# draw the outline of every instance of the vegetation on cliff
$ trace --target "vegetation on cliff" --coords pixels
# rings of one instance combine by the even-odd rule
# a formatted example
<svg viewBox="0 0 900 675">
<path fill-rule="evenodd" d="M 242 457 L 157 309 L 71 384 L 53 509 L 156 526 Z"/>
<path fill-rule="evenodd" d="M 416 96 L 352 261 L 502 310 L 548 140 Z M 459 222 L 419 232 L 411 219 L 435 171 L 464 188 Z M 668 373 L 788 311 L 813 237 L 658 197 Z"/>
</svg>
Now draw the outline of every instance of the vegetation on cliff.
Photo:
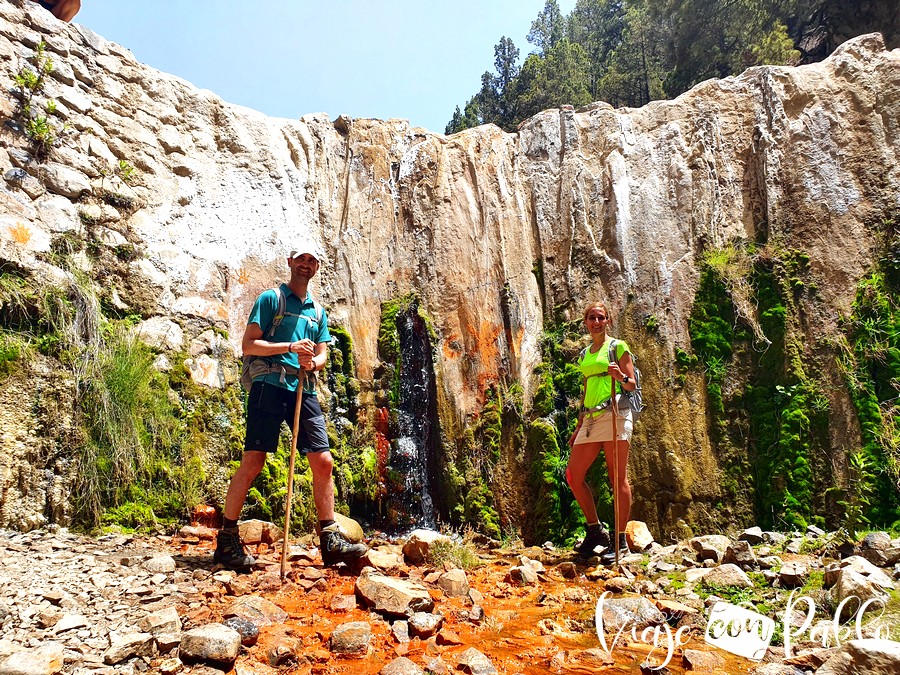
<svg viewBox="0 0 900 675">
<path fill-rule="evenodd" d="M 900 385 L 897 343 L 897 292 L 889 281 L 892 244 L 874 272 L 860 282 L 853 314 L 845 323 L 851 347 L 831 349 L 827 340 L 815 345 L 805 340 L 801 325 L 803 312 L 812 311 L 819 303 L 806 254 L 770 242 L 764 246 L 738 242 L 706 254 L 689 324 L 693 351 L 704 370 L 712 422 L 711 437 L 719 456 L 722 486 L 732 521 L 782 529 L 805 528 L 807 524 L 843 526 L 852 533 L 867 521 L 880 527 L 896 524 L 900 505 L 900 483 L 897 479 L 897 426 L 896 401 Z M 863 435 L 864 446 L 843 459 L 829 436 L 830 407 L 825 369 L 841 364 Z M 682 351 L 681 367 L 693 367 L 687 353 Z M 843 463 L 836 474 L 847 478 L 836 482 L 832 462 Z"/>
<path fill-rule="evenodd" d="M 883 30 L 890 47 L 898 36 L 896 12 L 857 1 L 847 3 L 836 0 L 754 0 L 743 2 L 724 2 L 720 0 L 578 0 L 570 15 L 564 17 L 556 0 L 548 0 L 532 24 L 527 39 L 534 49 L 519 66 L 520 51 L 510 38 L 503 36 L 495 47 L 494 72 L 484 72 L 479 90 L 461 109 L 457 107 L 445 130 L 448 134 L 489 122 L 513 132 L 520 122 L 543 110 L 569 104 L 577 107 L 603 100 L 617 107 L 639 107 L 652 100 L 674 98 L 703 80 L 729 76 L 755 65 L 791 65 L 822 60 L 836 48 L 835 35 L 854 35 Z"/>
</svg>

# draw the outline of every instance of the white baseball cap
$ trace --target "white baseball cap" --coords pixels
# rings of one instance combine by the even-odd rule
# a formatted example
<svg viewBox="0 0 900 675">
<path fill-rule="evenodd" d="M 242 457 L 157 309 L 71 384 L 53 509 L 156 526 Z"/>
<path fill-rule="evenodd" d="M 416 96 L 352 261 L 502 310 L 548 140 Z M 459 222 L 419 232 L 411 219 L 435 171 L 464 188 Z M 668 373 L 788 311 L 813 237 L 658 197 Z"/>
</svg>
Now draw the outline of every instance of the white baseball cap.
<svg viewBox="0 0 900 675">
<path fill-rule="evenodd" d="M 315 243 L 309 241 L 305 241 L 298 244 L 295 244 L 289 254 L 288 258 L 297 258 L 304 254 L 312 255 L 317 261 L 321 261 L 322 257 L 323 257 L 319 248 Z"/>
</svg>

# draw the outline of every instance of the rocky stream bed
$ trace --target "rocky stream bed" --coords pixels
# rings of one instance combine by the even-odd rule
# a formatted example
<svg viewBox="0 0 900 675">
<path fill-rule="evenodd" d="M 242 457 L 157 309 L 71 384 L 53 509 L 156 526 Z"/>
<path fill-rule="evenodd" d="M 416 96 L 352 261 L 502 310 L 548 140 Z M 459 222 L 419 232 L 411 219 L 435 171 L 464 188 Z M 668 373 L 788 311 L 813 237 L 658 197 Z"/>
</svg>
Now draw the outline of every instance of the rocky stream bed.
<svg viewBox="0 0 900 675">
<path fill-rule="evenodd" d="M 599 566 L 597 558 L 585 562 L 551 546 L 523 548 L 475 537 L 450 539 L 430 531 L 417 531 L 399 541 L 371 538 L 372 552 L 355 569 L 323 567 L 312 535 L 292 541 L 287 579 L 280 577 L 280 531 L 269 522 L 242 522 L 242 535 L 261 560 L 250 573 L 239 574 L 211 564 L 215 531 L 201 525 L 187 526 L 175 535 L 86 537 L 63 531 L 0 532 L 0 675 L 159 673 L 217 674 L 328 673 L 407 675 L 422 673 L 522 674 L 557 673 L 757 673 L 767 675 L 899 673 L 900 665 L 900 607 L 894 587 L 900 577 L 900 540 L 872 532 L 854 547 L 837 547 L 835 535 L 815 530 L 787 535 L 751 528 L 735 538 L 710 534 L 662 547 L 639 522 L 629 524 L 630 541 L 645 552 L 623 556 L 616 570 Z M 704 639 L 718 601 L 734 605 L 746 602 L 775 621 L 774 633 L 762 661 L 749 660 Z M 857 623 L 859 604 L 871 600 Z"/>
</svg>

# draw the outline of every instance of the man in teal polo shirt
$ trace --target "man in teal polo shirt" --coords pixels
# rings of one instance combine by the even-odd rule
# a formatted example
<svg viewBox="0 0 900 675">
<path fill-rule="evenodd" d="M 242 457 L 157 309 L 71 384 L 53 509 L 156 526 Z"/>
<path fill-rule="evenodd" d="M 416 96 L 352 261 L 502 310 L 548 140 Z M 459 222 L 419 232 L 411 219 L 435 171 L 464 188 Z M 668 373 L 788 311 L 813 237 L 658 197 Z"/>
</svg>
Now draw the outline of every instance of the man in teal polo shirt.
<svg viewBox="0 0 900 675">
<path fill-rule="evenodd" d="M 214 561 L 232 569 L 249 568 L 256 560 L 245 551 L 238 533 L 237 522 L 251 484 L 263 468 L 267 454 L 277 451 L 282 422 L 293 425 L 300 368 L 305 376 L 297 447 L 308 459 L 313 477 L 313 494 L 320 527 L 320 547 L 324 564 L 328 566 L 362 557 L 368 550 L 365 544 L 349 542 L 334 521 L 333 459 L 330 452 L 324 417 L 315 392 L 315 373 L 325 367 L 327 360 L 327 345 L 330 340 L 326 312 L 315 304 L 308 290 L 309 281 L 317 273 L 321 256 L 313 244 L 302 244 L 292 251 L 287 260 L 291 275 L 289 283 L 280 285 L 285 298 L 285 312 L 273 335 L 269 334 L 279 304 L 276 290 L 267 290 L 258 297 L 251 312 L 242 342 L 243 354 L 262 357 L 272 366 L 253 379 L 247 402 L 247 426 L 244 450 L 240 466 L 231 481 L 226 497 L 223 526 L 218 534 Z"/>
</svg>

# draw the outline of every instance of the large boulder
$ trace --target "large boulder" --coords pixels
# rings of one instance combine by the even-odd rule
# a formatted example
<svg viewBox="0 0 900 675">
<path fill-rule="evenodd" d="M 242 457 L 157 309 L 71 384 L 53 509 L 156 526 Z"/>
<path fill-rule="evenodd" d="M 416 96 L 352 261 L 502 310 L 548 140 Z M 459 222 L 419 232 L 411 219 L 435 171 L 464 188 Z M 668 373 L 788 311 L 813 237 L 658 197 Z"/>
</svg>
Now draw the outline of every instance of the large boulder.
<svg viewBox="0 0 900 675">
<path fill-rule="evenodd" d="M 392 615 L 409 617 L 418 612 L 430 612 L 434 607 L 434 602 L 425 586 L 412 580 L 396 578 L 387 576 L 370 567 L 366 567 L 361 572 L 356 583 L 356 591 L 358 596 L 362 598 L 365 603 L 377 611 Z"/>
<path fill-rule="evenodd" d="M 838 606 L 846 600 L 847 602 L 842 608 L 840 616 L 842 621 L 847 620 L 855 614 L 862 604 L 870 600 L 887 600 L 888 596 L 879 589 L 869 578 L 849 567 L 841 569 L 841 573 L 834 586 L 830 591 L 834 605 Z"/>
<path fill-rule="evenodd" d="M 874 639 L 851 640 L 842 646 L 841 650 L 827 661 L 816 671 L 816 675 L 856 675 L 862 673 L 869 675 L 895 675 L 900 672 L 900 643 L 892 640 Z"/>
<path fill-rule="evenodd" d="M 257 596 L 242 596 L 226 609 L 223 615 L 225 618 L 232 617 L 238 617 L 248 620 L 258 627 L 283 623 L 288 619 L 288 613 L 267 599 Z"/>
<path fill-rule="evenodd" d="M 407 563 L 414 565 L 422 565 L 431 558 L 431 550 L 435 542 L 440 540 L 449 541 L 449 538 L 436 531 L 423 529 L 417 529 L 410 534 L 403 546 L 403 553 Z"/>
<path fill-rule="evenodd" d="M 235 660 L 240 650 L 242 639 L 241 634 L 232 628 L 218 623 L 212 623 L 185 632 L 182 636 L 179 648 L 179 654 L 183 659 L 229 663 Z"/>
<path fill-rule="evenodd" d="M 616 632 L 623 628 L 627 633 L 633 626 L 638 632 L 649 626 L 662 625 L 666 620 L 665 616 L 651 599 L 642 597 L 616 598 L 603 597 L 602 603 L 598 603 L 597 609 L 599 614 L 597 624 L 598 630 L 601 626 L 605 633 Z"/>
<path fill-rule="evenodd" d="M 752 588 L 753 584 L 745 572 L 733 564 L 725 564 L 711 569 L 707 574 L 702 577 L 703 584 L 709 586 L 722 586 L 746 588 Z"/>
<path fill-rule="evenodd" d="M 358 543 L 364 540 L 364 533 L 359 523 L 353 519 L 340 513 L 335 513 L 334 518 L 340 530 L 349 541 L 353 543 Z"/>
<path fill-rule="evenodd" d="M 338 626 L 333 631 L 329 641 L 331 651 L 337 654 L 361 658 L 367 655 L 372 639 L 372 633 L 370 623 L 363 621 L 345 623 Z"/>
<path fill-rule="evenodd" d="M 696 553 L 698 561 L 713 560 L 716 562 L 720 562 L 726 550 L 731 543 L 729 537 L 722 535 L 704 535 L 690 539 L 689 544 Z"/>
</svg>

